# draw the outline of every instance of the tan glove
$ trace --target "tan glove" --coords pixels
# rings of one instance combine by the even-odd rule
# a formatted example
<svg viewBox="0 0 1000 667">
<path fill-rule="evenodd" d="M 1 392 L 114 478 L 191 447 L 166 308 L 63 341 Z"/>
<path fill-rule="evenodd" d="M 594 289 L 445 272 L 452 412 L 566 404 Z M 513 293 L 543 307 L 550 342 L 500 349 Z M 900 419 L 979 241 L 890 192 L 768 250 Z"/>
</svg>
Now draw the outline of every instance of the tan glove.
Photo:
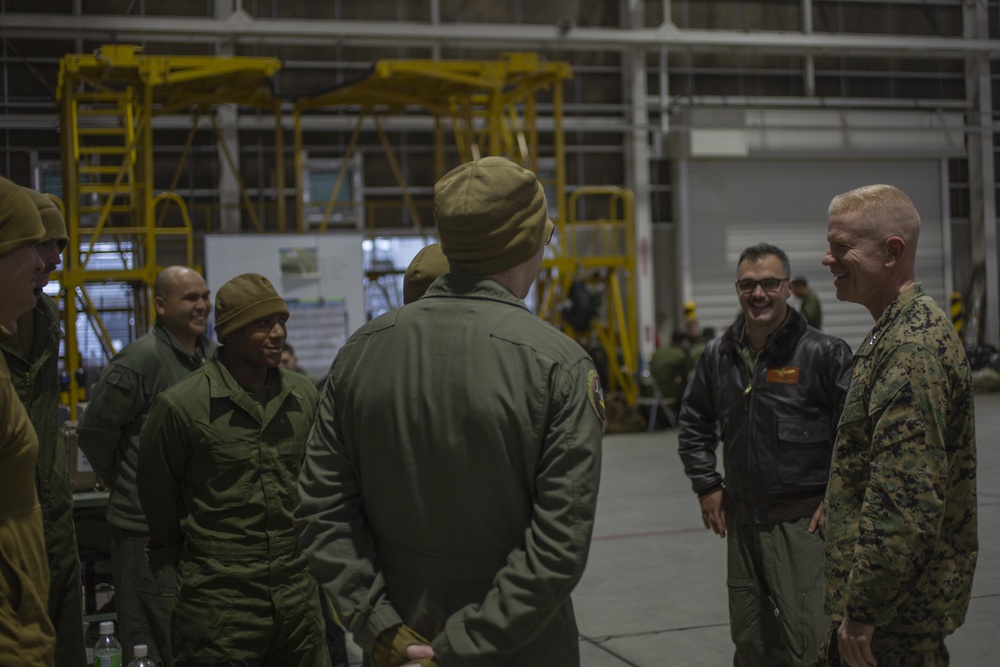
<svg viewBox="0 0 1000 667">
<path fill-rule="evenodd" d="M 423 637 L 418 633 L 404 624 L 400 624 L 382 632 L 377 639 L 372 654 L 373 663 L 375 667 L 398 667 L 412 663 L 418 664 L 424 667 L 440 667 L 435 657 L 420 659 L 410 659 L 407 655 L 406 648 L 413 644 L 423 644 L 430 645 L 430 641 Z"/>
</svg>

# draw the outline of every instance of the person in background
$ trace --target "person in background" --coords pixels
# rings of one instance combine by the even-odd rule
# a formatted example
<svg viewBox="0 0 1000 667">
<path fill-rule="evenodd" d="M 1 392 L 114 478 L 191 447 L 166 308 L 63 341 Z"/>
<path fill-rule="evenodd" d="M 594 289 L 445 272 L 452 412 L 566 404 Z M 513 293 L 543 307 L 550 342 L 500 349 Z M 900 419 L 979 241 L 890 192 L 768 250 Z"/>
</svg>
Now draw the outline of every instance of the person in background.
<svg viewBox="0 0 1000 667">
<path fill-rule="evenodd" d="M 439 243 L 435 243 L 426 246 L 416 253 L 404 273 L 403 289 L 404 295 L 404 305 L 411 303 L 420 298 L 437 278 L 449 272 L 449 265 Z"/>
<path fill-rule="evenodd" d="M 867 307 L 876 324 L 856 349 L 854 371 L 838 432 L 826 499 L 827 517 L 826 610 L 832 621 L 819 665 L 873 667 L 948 665 L 949 655 L 943 639 L 963 623 L 969 604 L 978 551 L 975 422 L 971 372 L 961 340 L 950 320 L 915 280 L 915 261 L 921 216 L 905 193 L 889 185 L 868 185 L 834 197 L 828 208 L 828 248 L 822 263 L 831 270 L 838 299 Z"/>
<path fill-rule="evenodd" d="M 4 355 L 0 355 L 0 489 L 0 588 L 0 665 L 54 665 L 55 631 L 46 609 L 49 592 L 49 577 L 42 514 L 35 482 L 35 471 L 39 442 L 25 406 L 15 392 Z M 0 302 L 0 340 L 5 340 L 17 333 L 18 319 L 37 306 L 37 279 L 46 267 L 35 247 L 46 234 L 38 209 L 25 191 L 13 182 L 0 177 L 0 282 L 4 287 L 4 295 Z"/>
<path fill-rule="evenodd" d="M 299 482 L 301 504 L 295 514 L 302 546 L 318 579 L 366 655 L 365 665 L 503 664 L 524 667 L 579 666 L 579 637 L 569 595 L 584 572 L 594 520 L 605 412 L 597 373 L 587 353 L 575 342 L 531 313 L 522 302 L 539 273 L 545 246 L 552 232 L 542 187 L 533 173 L 500 156 L 459 165 L 435 184 L 435 221 L 450 272 L 435 280 L 420 299 L 365 324 L 338 352 L 328 379 Z"/>
<path fill-rule="evenodd" d="M 45 266 L 36 279 L 36 307 L 18 318 L 17 334 L 0 343 L 17 395 L 25 406 L 39 441 L 39 452 L 36 468 L 36 485 L 44 522 L 46 551 L 50 575 L 50 583 L 47 610 L 56 632 L 55 664 L 62 666 L 83 665 L 86 661 L 82 616 L 82 587 L 66 446 L 59 424 L 59 349 L 62 336 L 59 310 L 54 299 L 41 291 L 49 282 L 51 273 L 61 262 L 61 254 L 69 240 L 64 219 L 54 202 L 47 196 L 31 189 L 23 188 L 38 209 L 46 233 L 35 247 Z"/>
<path fill-rule="evenodd" d="M 264 276 L 247 272 L 228 281 L 217 291 L 215 333 L 221 345 L 204 366 L 162 393 L 154 403 L 142 432 L 137 483 L 150 530 L 149 561 L 154 573 L 169 569 L 177 571 L 177 592 L 171 620 L 171 640 L 177 666 L 230 665 L 329 667 L 318 586 L 296 541 L 291 514 L 298 501 L 296 483 L 308 433 L 316 413 L 318 393 L 306 376 L 279 368 L 286 335 L 287 305 Z"/>
<path fill-rule="evenodd" d="M 123 348 L 103 371 L 91 389 L 90 400 L 79 421 L 77 433 L 78 444 L 97 474 L 111 488 L 107 518 L 110 525 L 112 569 L 118 624 L 118 638 L 123 646 L 123 661 L 130 662 L 134 645 L 147 644 L 151 659 L 167 667 L 173 663 L 169 640 L 170 616 L 176 584 L 170 571 L 164 571 L 158 579 L 151 573 L 145 552 L 149 539 L 149 531 L 137 488 L 136 471 L 139 454 L 139 436 L 153 401 L 159 394 L 202 366 L 215 347 L 205 334 L 211 309 L 210 291 L 199 273 L 188 267 L 170 266 L 159 273 L 154 284 L 155 323 L 152 330 Z"/>
<path fill-rule="evenodd" d="M 679 407 L 682 398 L 694 365 L 688 351 L 689 347 L 689 338 L 685 331 L 677 330 L 672 334 L 671 345 L 661 347 L 655 351 L 650 360 L 650 372 L 657 385 L 661 396 L 670 401 L 672 405 Z"/>
<path fill-rule="evenodd" d="M 281 353 L 280 368 L 296 372 L 303 374 L 307 374 L 305 370 L 299 365 L 298 358 L 293 347 L 286 342 L 283 346 Z"/>
<path fill-rule="evenodd" d="M 726 540 L 730 630 L 735 649 L 734 666 L 747 667 L 766 665 L 811 666 L 816 659 L 828 621 L 823 611 L 824 524 L 823 503 L 835 433 L 851 375 L 851 354 L 845 342 L 809 327 L 801 314 L 788 306 L 790 270 L 787 254 L 775 246 L 763 243 L 748 248 L 739 257 L 735 287 L 742 311 L 723 337 L 708 343 L 684 397 L 679 415 L 679 453 L 698 500 L 704 525 Z M 722 439 L 724 475 L 717 470 L 716 449 Z"/>
<path fill-rule="evenodd" d="M 714 327 L 708 326 L 702 329 L 697 339 L 691 341 L 689 349 L 689 354 L 691 358 L 693 367 L 697 366 L 698 362 L 708 343 L 716 337 L 716 331 Z"/>
<path fill-rule="evenodd" d="M 822 307 L 818 296 L 814 290 L 809 287 L 807 279 L 803 276 L 797 276 L 792 281 L 792 291 L 795 296 L 800 299 L 800 311 L 805 318 L 809 325 L 817 329 L 822 329 Z"/>
</svg>

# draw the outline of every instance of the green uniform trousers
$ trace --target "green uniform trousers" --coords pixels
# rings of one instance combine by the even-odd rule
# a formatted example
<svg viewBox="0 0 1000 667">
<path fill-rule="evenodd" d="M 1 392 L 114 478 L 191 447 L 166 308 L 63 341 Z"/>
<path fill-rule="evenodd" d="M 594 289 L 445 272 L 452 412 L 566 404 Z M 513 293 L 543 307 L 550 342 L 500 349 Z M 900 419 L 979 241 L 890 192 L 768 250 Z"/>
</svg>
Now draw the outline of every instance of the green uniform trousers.
<svg viewBox="0 0 1000 667">
<path fill-rule="evenodd" d="M 731 636 L 736 647 L 734 662 L 735 667 L 812 666 L 816 660 L 829 620 L 824 613 L 824 541 L 818 532 L 808 533 L 811 516 L 796 520 L 775 524 L 747 524 L 728 518 L 727 535 L 728 584 Z"/>
</svg>

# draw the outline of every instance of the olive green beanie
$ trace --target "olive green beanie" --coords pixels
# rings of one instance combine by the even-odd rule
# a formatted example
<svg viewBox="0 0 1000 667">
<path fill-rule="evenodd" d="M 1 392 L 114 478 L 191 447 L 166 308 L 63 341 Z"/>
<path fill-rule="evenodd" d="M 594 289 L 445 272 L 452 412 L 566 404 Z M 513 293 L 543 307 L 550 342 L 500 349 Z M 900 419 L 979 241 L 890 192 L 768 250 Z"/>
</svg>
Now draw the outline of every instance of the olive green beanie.
<svg viewBox="0 0 1000 667">
<path fill-rule="evenodd" d="M 481 275 L 490 275 L 516 266 L 535 256 L 547 241 L 554 227 L 547 214 L 547 206 L 543 189 L 534 173 L 505 158 L 493 156 L 461 165 L 441 178 L 435 186 L 435 218 L 443 252 L 453 270 L 462 270 Z"/>
<path fill-rule="evenodd" d="M 44 236 L 45 232 L 38 209 L 22 187 L 5 178 L 0 177 L 0 256 L 10 252 L 25 244 L 35 244 Z"/>
<path fill-rule="evenodd" d="M 50 197 L 31 188 L 24 188 L 25 192 L 29 195 L 40 213 L 43 225 L 46 233 L 40 241 L 42 243 L 54 240 L 59 241 L 59 249 L 61 253 L 68 244 L 69 240 L 67 229 L 62 213 Z"/>
<path fill-rule="evenodd" d="M 255 273 L 246 273 L 235 277 L 223 285 L 217 292 L 215 310 L 216 315 L 215 332 L 217 339 L 221 342 L 231 334 L 257 320 L 278 314 L 288 317 L 289 313 L 286 303 L 278 294 L 269 280 L 263 276 Z"/>
<path fill-rule="evenodd" d="M 404 273 L 404 282 L 403 286 L 404 296 L 404 304 L 409 304 L 419 299 L 426 291 L 429 286 L 440 276 L 449 272 L 449 264 L 441 249 L 441 245 L 436 243 L 424 247 L 415 256 Z"/>
</svg>

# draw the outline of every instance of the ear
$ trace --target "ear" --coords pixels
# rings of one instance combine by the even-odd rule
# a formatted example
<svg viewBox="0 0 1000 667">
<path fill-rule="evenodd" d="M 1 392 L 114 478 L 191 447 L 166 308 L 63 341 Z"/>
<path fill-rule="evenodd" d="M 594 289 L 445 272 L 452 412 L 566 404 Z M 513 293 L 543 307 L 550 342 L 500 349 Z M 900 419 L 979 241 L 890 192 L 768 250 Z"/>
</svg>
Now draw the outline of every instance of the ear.
<svg viewBox="0 0 1000 667">
<path fill-rule="evenodd" d="M 891 266 L 898 262 L 902 257 L 905 249 L 905 242 L 900 236 L 891 236 L 885 240 L 886 258 L 886 266 Z"/>
<path fill-rule="evenodd" d="M 162 296 L 154 296 L 154 308 L 157 315 L 162 316 L 165 312 L 165 302 Z"/>
</svg>

